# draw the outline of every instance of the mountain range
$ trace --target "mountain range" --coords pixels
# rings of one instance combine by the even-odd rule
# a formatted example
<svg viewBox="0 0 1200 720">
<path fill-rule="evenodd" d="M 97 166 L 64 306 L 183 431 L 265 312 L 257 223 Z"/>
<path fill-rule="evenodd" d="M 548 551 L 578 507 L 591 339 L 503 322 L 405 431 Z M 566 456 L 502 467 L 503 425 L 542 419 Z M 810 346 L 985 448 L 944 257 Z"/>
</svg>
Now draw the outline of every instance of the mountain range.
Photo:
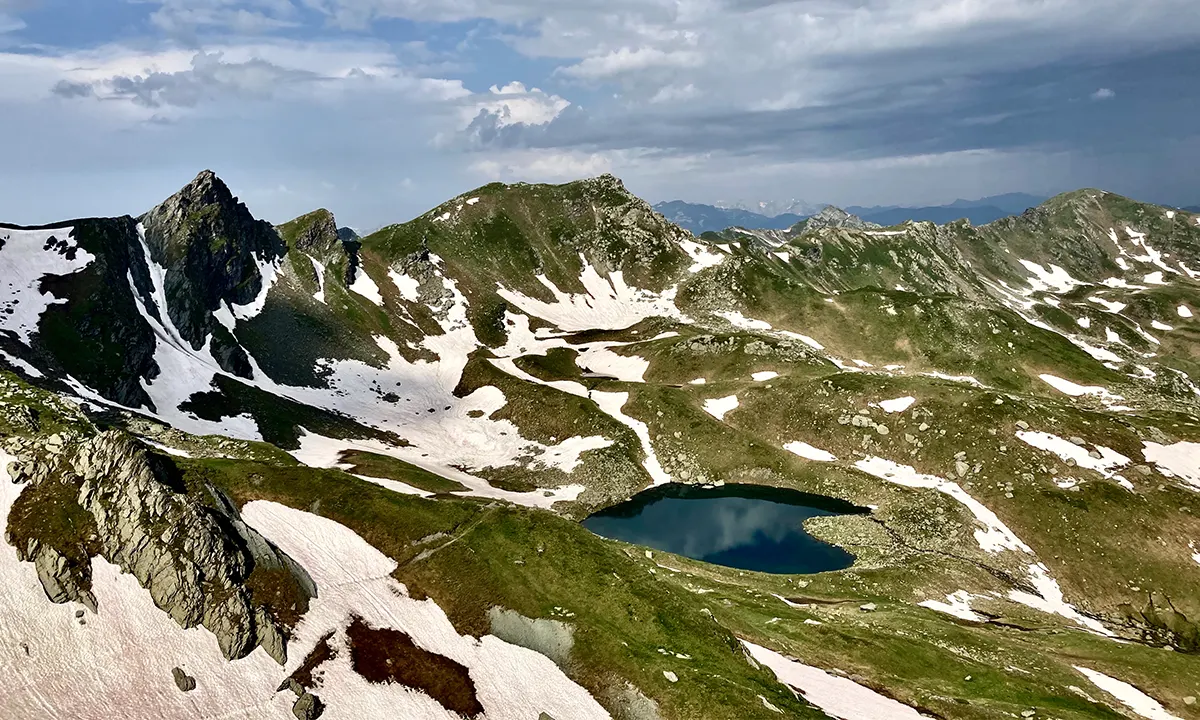
<svg viewBox="0 0 1200 720">
<path fill-rule="evenodd" d="M 787 215 L 803 217 L 815 214 L 825 206 L 820 204 L 815 205 L 799 199 L 791 199 L 784 201 L 737 201 L 729 202 L 719 201 L 714 205 L 718 208 L 728 210 L 740 210 L 771 218 Z"/>
<path fill-rule="evenodd" d="M 965 218 L 975 225 L 984 225 L 1007 216 L 1019 214 L 1043 202 L 1048 198 L 1021 193 L 1011 193 L 974 200 L 958 200 L 947 205 L 927 207 L 879 206 L 847 206 L 845 211 L 872 223 L 887 227 L 913 221 L 943 224 Z M 697 234 L 734 227 L 780 230 L 788 229 L 807 216 L 815 214 L 824 206 L 799 205 L 794 201 L 786 206 L 804 211 L 778 214 L 752 211 L 758 207 L 776 209 L 772 203 L 743 203 L 729 207 L 670 201 L 657 203 L 653 208 L 677 224 Z"/>
<path fill-rule="evenodd" d="M 0 226 L 0 525 L 0 662 L 8 678 L 0 695 L 5 717 L 705 719 L 777 718 L 1197 718 L 1200 639 L 1200 386 L 1200 216 L 1091 189 L 1067 193 L 990 224 L 912 222 L 886 227 L 832 207 L 780 229 L 725 228 L 695 236 L 606 176 L 559 185 L 489 184 L 360 238 L 321 208 L 278 226 L 262 221 L 208 170 L 144 215 L 66 220 L 38 227 Z M 729 550 L 717 558 L 685 545 L 676 551 L 594 535 L 581 521 L 634 500 L 708 492 L 730 500 L 726 510 L 688 537 Z M 758 572 L 738 565 L 747 547 L 771 548 L 796 527 L 761 530 L 761 512 L 730 501 L 733 491 L 821 509 L 802 523 L 814 551 L 840 552 L 844 567 L 817 572 Z"/>
</svg>

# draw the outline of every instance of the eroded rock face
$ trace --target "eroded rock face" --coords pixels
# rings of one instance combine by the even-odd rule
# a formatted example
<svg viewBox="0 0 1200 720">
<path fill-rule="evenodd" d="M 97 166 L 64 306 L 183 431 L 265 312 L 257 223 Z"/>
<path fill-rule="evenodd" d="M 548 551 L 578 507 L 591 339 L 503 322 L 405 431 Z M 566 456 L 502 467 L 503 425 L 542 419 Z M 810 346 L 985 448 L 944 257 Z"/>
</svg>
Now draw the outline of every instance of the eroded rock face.
<svg viewBox="0 0 1200 720">
<path fill-rule="evenodd" d="M 211 505 L 185 492 L 168 463 L 148 454 L 141 444 L 126 434 L 113 431 L 79 441 L 59 455 L 50 454 L 23 459 L 14 469 L 14 479 L 31 483 L 24 492 L 38 493 L 43 485 L 56 481 L 78 486 L 77 507 L 95 522 L 86 543 L 99 555 L 135 576 L 159 607 L 185 629 L 202 625 L 214 634 L 224 655 L 231 660 L 243 657 L 260 646 L 282 665 L 286 660 L 287 631 L 267 607 L 255 604 L 247 582 L 256 566 L 287 571 L 306 600 L 317 593 L 310 577 L 293 561 L 238 519 L 234 506 L 210 488 Z M 54 602 L 78 601 L 97 611 L 90 589 L 90 565 L 70 562 L 48 542 L 37 539 L 38 527 L 24 528 L 24 559 L 34 561 L 47 596 Z M 69 538 L 58 538 L 53 543 L 74 547 Z"/>
</svg>

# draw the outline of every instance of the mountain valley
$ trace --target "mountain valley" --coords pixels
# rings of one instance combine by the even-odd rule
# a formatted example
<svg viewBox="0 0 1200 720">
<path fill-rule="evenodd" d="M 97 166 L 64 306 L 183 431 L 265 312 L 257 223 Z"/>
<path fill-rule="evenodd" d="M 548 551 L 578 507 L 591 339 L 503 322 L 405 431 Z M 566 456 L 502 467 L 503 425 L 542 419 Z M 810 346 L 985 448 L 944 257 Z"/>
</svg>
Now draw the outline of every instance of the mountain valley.
<svg viewBox="0 0 1200 720">
<path fill-rule="evenodd" d="M 78 219 L 37 227 L 0 226 L 0 473 L 1 663 L 8 673 L 0 704 L 11 717 L 698 719 L 702 718 L 1200 718 L 1200 324 L 1200 216 L 1086 188 L 978 226 L 967 220 L 882 222 L 831 207 L 755 229 L 704 221 L 695 235 L 659 206 L 652 208 L 610 175 L 560 185 L 490 184 L 452 199 L 414 219 L 359 237 L 322 208 L 277 226 L 258 219 L 208 170 L 144 216 Z M 652 493 L 717 492 L 744 487 L 808 494 L 840 510 L 805 515 L 803 532 L 848 558 L 848 568 L 805 574 L 755 572 L 595 535 L 582 522 Z M 730 547 L 764 540 L 752 511 L 727 510 L 694 536 Z"/>
</svg>

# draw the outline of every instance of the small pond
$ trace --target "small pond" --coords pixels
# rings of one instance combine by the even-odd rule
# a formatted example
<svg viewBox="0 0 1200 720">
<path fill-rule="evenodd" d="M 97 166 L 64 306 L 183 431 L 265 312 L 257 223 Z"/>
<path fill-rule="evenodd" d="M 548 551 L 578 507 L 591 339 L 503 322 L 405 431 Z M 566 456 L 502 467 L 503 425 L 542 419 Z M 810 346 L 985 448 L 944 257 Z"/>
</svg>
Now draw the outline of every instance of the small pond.
<svg viewBox="0 0 1200 720">
<path fill-rule="evenodd" d="M 714 564 L 753 571 L 781 574 L 806 574 L 844 569 L 853 564 L 854 556 L 842 549 L 814 538 L 805 531 L 803 524 L 808 518 L 833 515 L 866 514 L 867 510 L 836 499 L 789 490 L 750 485 L 728 485 L 710 488 L 670 484 L 644 491 L 625 502 L 593 514 L 583 522 L 584 527 L 598 535 L 677 554 Z"/>
</svg>

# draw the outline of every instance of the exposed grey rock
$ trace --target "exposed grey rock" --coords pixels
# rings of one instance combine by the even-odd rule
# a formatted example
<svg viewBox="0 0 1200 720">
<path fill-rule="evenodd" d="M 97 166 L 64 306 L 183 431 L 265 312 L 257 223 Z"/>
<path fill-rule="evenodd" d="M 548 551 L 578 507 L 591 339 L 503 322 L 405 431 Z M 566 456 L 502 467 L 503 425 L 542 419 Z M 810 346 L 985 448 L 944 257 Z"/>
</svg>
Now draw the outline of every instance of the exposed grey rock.
<svg viewBox="0 0 1200 720">
<path fill-rule="evenodd" d="M 515 611 L 493 606 L 488 613 L 491 633 L 502 640 L 537 652 L 549 658 L 561 667 L 567 668 L 574 640 L 572 626 L 557 620 L 528 618 Z"/>
<path fill-rule="evenodd" d="M 179 667 L 172 668 L 172 673 L 176 686 L 183 692 L 189 692 L 194 690 L 197 686 L 195 678 L 188 675 Z"/>
<path fill-rule="evenodd" d="M 299 720 L 315 720 L 323 714 L 324 710 L 324 705 L 318 696 L 305 691 L 297 699 L 293 706 L 292 710 L 295 717 Z"/>
<path fill-rule="evenodd" d="M 35 566 L 39 580 L 48 598 L 57 605 L 75 601 L 96 613 L 97 607 L 96 599 L 90 588 L 90 572 L 86 579 L 87 585 L 70 567 L 66 557 L 51 547 L 39 544 L 32 554 L 25 554 L 25 559 L 31 559 Z"/>
</svg>

